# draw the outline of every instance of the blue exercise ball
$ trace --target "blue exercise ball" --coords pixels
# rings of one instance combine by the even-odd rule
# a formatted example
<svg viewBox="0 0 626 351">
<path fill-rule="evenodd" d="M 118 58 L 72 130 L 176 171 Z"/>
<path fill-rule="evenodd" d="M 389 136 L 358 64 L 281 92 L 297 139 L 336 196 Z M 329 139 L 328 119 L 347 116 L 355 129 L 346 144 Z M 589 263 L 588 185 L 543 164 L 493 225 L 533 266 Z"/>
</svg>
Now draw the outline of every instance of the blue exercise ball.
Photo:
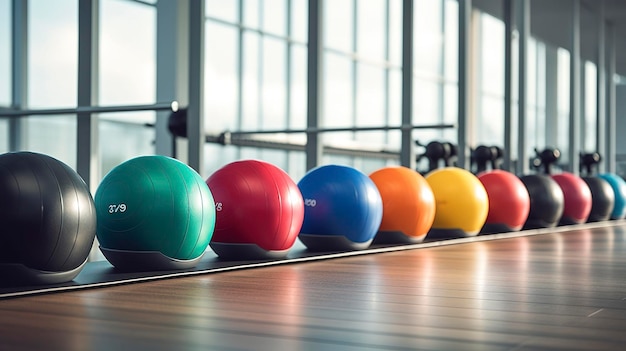
<svg viewBox="0 0 626 351">
<path fill-rule="evenodd" d="M 611 219 L 623 219 L 626 215 L 626 181 L 618 175 L 611 173 L 604 173 L 599 175 L 599 177 L 605 180 L 609 183 L 613 190 L 615 194 L 615 200 L 613 209 L 610 216 Z"/>
<path fill-rule="evenodd" d="M 382 221 L 383 205 L 381 196 L 375 184 L 367 175 L 352 167 L 337 165 L 324 165 L 311 170 L 299 181 L 298 186 L 303 196 L 305 207 L 304 218 L 302 228 L 298 237 L 310 251 L 335 251 L 364 249 L 370 245 L 378 230 Z"/>
</svg>

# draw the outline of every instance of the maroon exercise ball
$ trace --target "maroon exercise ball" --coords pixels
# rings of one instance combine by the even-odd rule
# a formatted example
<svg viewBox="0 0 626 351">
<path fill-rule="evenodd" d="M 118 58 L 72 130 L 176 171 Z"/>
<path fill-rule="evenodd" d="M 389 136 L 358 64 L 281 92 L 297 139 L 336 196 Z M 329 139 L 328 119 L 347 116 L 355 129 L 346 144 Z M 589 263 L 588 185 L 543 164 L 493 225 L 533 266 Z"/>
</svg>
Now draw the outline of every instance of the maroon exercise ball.
<svg viewBox="0 0 626 351">
<path fill-rule="evenodd" d="M 552 175 L 552 177 L 558 184 L 563 192 L 564 198 L 564 207 L 563 214 L 559 223 L 562 225 L 586 223 L 592 208 L 592 196 L 590 188 L 583 179 L 571 173 L 563 172 L 563 173 Z"/>
</svg>

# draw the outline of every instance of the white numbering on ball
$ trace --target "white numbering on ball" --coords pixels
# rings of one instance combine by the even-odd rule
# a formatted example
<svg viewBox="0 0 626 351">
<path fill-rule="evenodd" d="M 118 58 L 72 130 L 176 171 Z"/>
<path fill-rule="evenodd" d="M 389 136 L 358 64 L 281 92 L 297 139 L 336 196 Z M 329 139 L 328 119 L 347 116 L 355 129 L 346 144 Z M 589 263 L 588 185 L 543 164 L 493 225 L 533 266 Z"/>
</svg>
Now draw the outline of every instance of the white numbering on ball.
<svg viewBox="0 0 626 351">
<path fill-rule="evenodd" d="M 316 200 L 314 199 L 306 199 L 305 198 L 304 203 L 305 206 L 314 207 L 316 206 Z"/>
<path fill-rule="evenodd" d="M 216 204 L 215 202 L 215 207 L 216 211 L 222 211 L 223 207 L 223 203 L 219 202 L 217 202 Z"/>
<path fill-rule="evenodd" d="M 111 214 L 116 213 L 122 213 L 126 211 L 127 210 L 127 206 L 125 203 L 122 203 L 118 204 L 110 204 L 108 207 L 109 210 L 107 211 Z"/>
</svg>

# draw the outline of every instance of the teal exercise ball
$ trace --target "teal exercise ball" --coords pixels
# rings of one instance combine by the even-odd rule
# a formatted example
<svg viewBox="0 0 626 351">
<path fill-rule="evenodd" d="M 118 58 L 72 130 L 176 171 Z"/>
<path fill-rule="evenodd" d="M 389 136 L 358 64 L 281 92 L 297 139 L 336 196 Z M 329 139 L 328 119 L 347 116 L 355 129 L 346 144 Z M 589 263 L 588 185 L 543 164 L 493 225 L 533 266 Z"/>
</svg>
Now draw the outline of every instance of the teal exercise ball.
<svg viewBox="0 0 626 351">
<path fill-rule="evenodd" d="M 173 158 L 155 155 L 138 157 L 127 161 L 114 168 L 104 177 L 95 194 L 95 202 L 97 218 L 97 237 L 102 252 L 111 263 L 118 268 L 132 270 L 140 270 L 183 269 L 195 266 L 206 250 L 212 237 L 215 225 L 216 211 L 213 197 L 203 178 L 194 170 L 185 164 Z"/>
<path fill-rule="evenodd" d="M 615 197 L 613 209 L 609 218 L 615 220 L 620 219 L 624 219 L 626 216 L 626 182 L 623 178 L 616 174 L 612 173 L 603 173 L 598 176 L 603 179 L 609 183 L 614 192 Z"/>
</svg>

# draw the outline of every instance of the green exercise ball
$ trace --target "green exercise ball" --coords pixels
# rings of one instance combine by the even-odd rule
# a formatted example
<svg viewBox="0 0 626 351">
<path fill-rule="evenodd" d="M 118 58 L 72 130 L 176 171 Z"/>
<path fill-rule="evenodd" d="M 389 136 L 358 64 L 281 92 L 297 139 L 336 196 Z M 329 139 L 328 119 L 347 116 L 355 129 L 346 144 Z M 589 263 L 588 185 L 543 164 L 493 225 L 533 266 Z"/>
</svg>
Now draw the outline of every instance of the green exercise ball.
<svg viewBox="0 0 626 351">
<path fill-rule="evenodd" d="M 153 270 L 190 268 L 196 265 L 208 246 L 213 234 L 215 223 L 215 206 L 213 197 L 203 178 L 194 170 L 180 161 L 164 156 L 142 156 L 127 161 L 114 168 L 104 177 L 95 194 L 95 202 L 97 218 L 97 237 L 101 250 L 105 256 L 115 267 L 127 270 Z"/>
</svg>

